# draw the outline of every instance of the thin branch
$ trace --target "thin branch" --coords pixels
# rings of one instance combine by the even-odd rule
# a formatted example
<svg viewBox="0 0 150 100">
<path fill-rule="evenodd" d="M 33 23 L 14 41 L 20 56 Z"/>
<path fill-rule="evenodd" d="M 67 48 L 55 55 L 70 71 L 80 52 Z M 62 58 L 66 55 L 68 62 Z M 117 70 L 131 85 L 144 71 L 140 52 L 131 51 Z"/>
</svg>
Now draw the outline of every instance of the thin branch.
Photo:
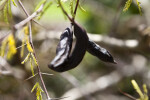
<svg viewBox="0 0 150 100">
<path fill-rule="evenodd" d="M 22 45 L 17 47 L 16 49 L 18 49 L 28 44 L 24 44 Z"/>
<path fill-rule="evenodd" d="M 27 18 L 15 25 L 14 24 L 14 29 L 18 29 L 25 25 L 27 23 L 34 18 L 43 10 L 44 4 L 42 4 L 37 11 L 36 11 L 31 15 L 27 17 L 29 18 Z"/>
<path fill-rule="evenodd" d="M 31 76 L 24 80 L 25 81 L 29 80 L 39 74 L 37 73 L 33 76 Z"/>
<path fill-rule="evenodd" d="M 33 76 L 31 76 L 26 79 L 25 80 L 25 81 L 29 80 L 39 74 L 37 73 Z M 50 76 L 54 74 L 44 73 L 40 73 L 43 75 L 49 75 Z"/>
<path fill-rule="evenodd" d="M 130 95 L 126 93 L 119 89 L 120 93 L 121 93 L 129 98 L 133 100 L 137 100 L 137 99 Z"/>
<path fill-rule="evenodd" d="M 77 0 L 76 6 L 75 7 L 73 20 L 75 19 L 76 14 L 79 3 L 79 0 Z"/>
<path fill-rule="evenodd" d="M 27 17 L 30 16 L 29 14 L 20 0 L 18 0 L 19 3 L 23 10 L 27 16 Z M 45 28 L 45 27 L 40 24 L 40 23 L 33 19 L 32 18 L 33 22 L 34 22 L 39 25 Z"/>
<path fill-rule="evenodd" d="M 33 50 L 33 53 L 35 57 L 37 64 L 38 75 L 39 75 L 42 85 L 44 89 L 44 91 L 47 97 L 47 100 L 51 100 L 51 99 L 48 93 L 47 89 L 43 80 L 42 74 L 39 66 L 35 51 L 32 38 L 32 29 L 31 22 L 32 18 L 36 17 L 37 14 L 42 11 L 43 8 L 45 3 L 41 5 L 39 9 L 30 16 L 29 15 L 25 8 L 21 2 L 20 0 L 19 0 L 20 4 L 22 7 L 25 13 L 27 14 L 28 18 L 21 22 L 16 25 L 15 26 L 16 29 L 20 28 L 22 26 L 28 22 L 29 22 L 29 41 L 31 46 Z"/>
<path fill-rule="evenodd" d="M 39 65 L 37 59 L 34 47 L 32 40 L 32 31 L 31 22 L 29 22 L 29 39 L 31 46 L 33 49 L 33 53 L 36 59 L 37 65 L 38 74 L 40 78 L 44 91 L 47 97 L 47 100 L 51 100 L 51 99 L 48 93 L 47 89 L 43 80 L 43 79 Z"/>
<path fill-rule="evenodd" d="M 63 7 L 60 0 L 58 0 L 59 5 L 61 8 L 61 9 L 63 12 L 68 18 L 72 23 L 73 21 L 73 20 L 67 13 Z"/>
<path fill-rule="evenodd" d="M 54 74 L 44 73 L 40 73 L 43 75 L 52 76 Z"/>
</svg>

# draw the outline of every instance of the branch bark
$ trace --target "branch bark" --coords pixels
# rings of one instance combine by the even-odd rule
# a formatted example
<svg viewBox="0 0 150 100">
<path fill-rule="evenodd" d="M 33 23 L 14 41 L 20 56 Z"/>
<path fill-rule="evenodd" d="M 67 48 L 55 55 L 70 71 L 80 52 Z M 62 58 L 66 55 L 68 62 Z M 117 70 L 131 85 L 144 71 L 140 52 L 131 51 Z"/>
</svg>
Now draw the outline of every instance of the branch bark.
<svg viewBox="0 0 150 100">
<path fill-rule="evenodd" d="M 20 0 L 18 0 L 19 3 L 24 11 L 28 17 L 27 19 L 21 22 L 16 25 L 15 26 L 16 29 L 20 28 L 22 26 L 26 23 L 29 22 L 29 41 L 31 46 L 33 50 L 33 53 L 35 57 L 37 62 L 37 66 L 38 74 L 40 78 L 42 85 L 44 89 L 45 95 L 46 93 L 47 100 L 51 100 L 50 96 L 49 95 L 46 87 L 44 82 L 40 68 L 38 62 L 35 51 L 32 38 L 32 29 L 31 22 L 32 18 L 33 18 L 40 12 L 41 12 L 44 6 L 44 4 L 41 5 L 39 9 L 30 16 L 29 15 L 25 8 Z"/>
</svg>

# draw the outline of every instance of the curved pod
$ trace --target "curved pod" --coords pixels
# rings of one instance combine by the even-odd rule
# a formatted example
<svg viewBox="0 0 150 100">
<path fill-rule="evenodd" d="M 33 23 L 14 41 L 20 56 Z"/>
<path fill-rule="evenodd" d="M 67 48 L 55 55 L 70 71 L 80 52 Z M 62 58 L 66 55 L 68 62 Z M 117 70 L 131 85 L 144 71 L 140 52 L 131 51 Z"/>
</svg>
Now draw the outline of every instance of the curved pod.
<svg viewBox="0 0 150 100">
<path fill-rule="evenodd" d="M 59 43 L 56 50 L 56 56 L 49 65 L 50 69 L 52 67 L 56 67 L 62 65 L 67 62 L 67 61 L 69 57 L 70 52 L 72 47 L 73 35 L 72 29 L 68 28 L 66 28 L 64 32 L 61 34 Z"/>
<path fill-rule="evenodd" d="M 59 72 L 63 72 L 74 68 L 81 62 L 85 54 L 87 47 L 88 41 L 88 37 L 85 30 L 80 26 L 76 23 L 75 22 L 73 23 L 74 29 L 74 34 L 76 38 L 76 43 L 74 48 L 67 61 L 61 65 L 57 66 L 51 66 L 51 65 L 48 67 L 55 71 Z"/>
</svg>

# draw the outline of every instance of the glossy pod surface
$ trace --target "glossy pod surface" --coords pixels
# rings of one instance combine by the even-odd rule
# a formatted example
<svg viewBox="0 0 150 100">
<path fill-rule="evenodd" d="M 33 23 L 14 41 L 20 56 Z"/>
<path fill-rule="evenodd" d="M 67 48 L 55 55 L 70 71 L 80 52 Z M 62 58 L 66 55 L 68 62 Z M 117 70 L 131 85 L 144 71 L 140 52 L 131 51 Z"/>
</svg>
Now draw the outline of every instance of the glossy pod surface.
<svg viewBox="0 0 150 100">
<path fill-rule="evenodd" d="M 109 52 L 110 51 L 108 51 L 104 48 L 103 48 L 94 42 L 90 40 L 89 39 L 88 44 L 87 51 L 91 54 L 97 57 L 101 60 L 105 62 L 115 63 L 116 65 L 116 62 L 112 56 Z"/>
<path fill-rule="evenodd" d="M 55 57 L 49 65 L 50 68 L 54 68 L 62 65 L 67 62 L 67 61 L 69 57 L 70 52 L 72 47 L 73 36 L 72 29 L 68 28 L 66 28 L 64 32 L 61 34 L 59 43 L 56 50 L 56 56 Z"/>
<path fill-rule="evenodd" d="M 85 30 L 82 28 L 76 23 L 73 24 L 74 28 L 74 34 L 76 38 L 76 43 L 74 48 L 72 52 L 72 55 L 71 53 L 69 57 L 66 61 L 66 62 L 61 63 L 63 64 L 57 64 L 57 66 L 53 66 L 55 65 L 54 63 L 52 67 L 52 62 L 50 66 L 49 64 L 49 68 L 50 68 L 55 71 L 60 72 L 62 72 L 67 71 L 76 67 L 82 60 L 85 54 L 87 48 L 88 38 L 88 37 Z"/>
</svg>

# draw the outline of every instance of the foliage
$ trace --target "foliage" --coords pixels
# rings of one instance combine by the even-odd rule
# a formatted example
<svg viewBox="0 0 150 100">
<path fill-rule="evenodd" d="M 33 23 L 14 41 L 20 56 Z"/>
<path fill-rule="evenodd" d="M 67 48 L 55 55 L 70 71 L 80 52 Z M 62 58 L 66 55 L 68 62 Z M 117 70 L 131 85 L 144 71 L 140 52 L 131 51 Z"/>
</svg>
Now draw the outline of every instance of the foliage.
<svg viewBox="0 0 150 100">
<path fill-rule="evenodd" d="M 42 100 L 42 92 L 44 92 L 38 82 L 36 82 L 36 83 L 33 87 L 31 91 L 31 92 L 35 91 L 36 88 L 36 100 Z"/>
<path fill-rule="evenodd" d="M 142 92 L 135 80 L 132 80 L 131 82 L 134 88 L 138 94 L 139 94 L 140 98 L 136 100 L 149 100 L 147 87 L 144 83 L 143 86 L 143 90 L 144 90 L 142 94 Z"/>
<path fill-rule="evenodd" d="M 15 0 L 5 0 L 7 1 L 3 0 L 3 3 L 2 0 L 0 6 L 5 6 L 3 7 L 3 11 L 4 21 L 7 23 L 9 23 L 10 20 L 12 20 L 12 16 L 11 5 L 11 1 L 13 2 L 13 5 L 17 7 L 16 3 L 13 1 Z M 8 16 L 9 16 L 9 17 L 8 18 Z"/>
<path fill-rule="evenodd" d="M 2 58 L 5 54 L 6 47 L 8 47 L 7 54 L 7 59 L 10 59 L 17 53 L 15 40 L 13 34 L 11 34 L 6 38 L 5 39 L 2 43 L 1 52 L 1 54 Z"/>
<path fill-rule="evenodd" d="M 124 7 L 123 11 L 126 12 L 129 8 L 132 2 L 132 0 L 127 0 L 127 1 Z"/>
<path fill-rule="evenodd" d="M 34 71 L 34 65 L 37 66 L 39 66 L 34 51 L 33 46 L 29 38 L 29 27 L 27 23 L 22 29 L 24 32 L 22 40 L 20 55 L 22 59 L 24 56 L 24 54 L 25 46 L 28 51 L 27 55 L 26 56 L 21 63 L 21 64 L 25 64 L 28 60 L 31 68 L 32 76 L 35 76 Z M 3 40 L 1 46 L 0 54 L 3 58 L 4 57 L 6 53 L 7 56 L 7 60 L 8 58 L 9 60 L 17 53 L 16 42 L 14 35 L 16 33 L 12 34 L 11 34 Z M 14 0 L 1 0 L 0 3 L 0 8 L 2 11 L 3 12 L 4 20 L 6 23 L 10 23 L 12 19 L 11 3 L 11 1 L 16 8 L 17 6 L 17 5 Z M 41 18 L 53 3 L 52 1 L 48 2 L 47 0 L 41 0 L 43 1 L 39 2 L 35 8 L 35 12 L 41 5 L 45 5 L 44 6 L 42 10 L 39 14 L 37 18 L 36 16 L 37 19 L 41 19 Z M 148 100 L 148 93 L 146 85 L 143 85 L 144 94 L 142 92 L 137 84 L 133 79 L 132 81 L 133 86 L 137 92 L 140 96 L 141 97 L 137 100 Z M 37 100 L 42 100 L 42 93 L 43 91 L 39 83 L 40 82 L 36 82 L 36 83 L 33 87 L 31 91 L 32 92 L 36 90 L 36 94 Z M 69 3 L 70 13 L 73 18 L 75 17 L 74 11 L 76 4 L 77 0 L 62 0 L 60 1 L 66 3 L 68 1 Z M 123 10 L 125 13 L 128 10 L 132 2 L 132 0 L 127 0 L 127 1 Z M 137 0 L 136 1 L 140 13 L 142 16 L 142 11 L 141 9 L 140 2 Z M 78 8 L 80 8 L 80 10 L 85 12 L 85 9 L 81 6 L 80 2 Z"/>
<path fill-rule="evenodd" d="M 123 10 L 123 12 L 126 12 L 129 8 L 132 2 L 132 0 L 127 0 Z M 141 3 L 137 0 L 136 1 L 139 11 L 140 15 L 142 15 L 142 13 L 140 4 Z"/>
</svg>

